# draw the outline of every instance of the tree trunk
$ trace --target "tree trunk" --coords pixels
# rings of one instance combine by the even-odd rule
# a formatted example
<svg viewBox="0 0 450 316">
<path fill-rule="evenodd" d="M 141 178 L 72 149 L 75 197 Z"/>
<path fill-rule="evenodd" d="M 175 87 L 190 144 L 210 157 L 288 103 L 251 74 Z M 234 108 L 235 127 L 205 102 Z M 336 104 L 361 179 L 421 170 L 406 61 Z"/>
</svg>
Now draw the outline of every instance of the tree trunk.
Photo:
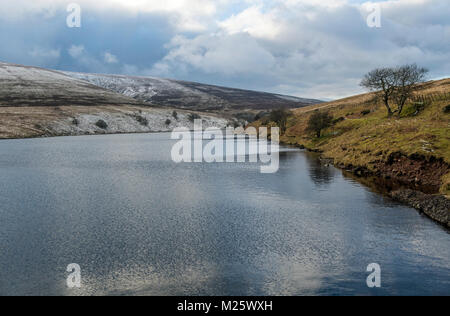
<svg viewBox="0 0 450 316">
<path fill-rule="evenodd" d="M 403 97 L 400 101 L 400 103 L 398 109 L 398 116 L 400 116 L 407 101 L 407 100 L 408 99 Z"/>
<path fill-rule="evenodd" d="M 400 104 L 398 110 L 398 116 L 400 116 L 403 110 L 404 106 L 404 104 Z"/>
<path fill-rule="evenodd" d="M 387 98 L 385 98 L 384 101 L 386 107 L 388 111 L 388 115 L 390 118 L 393 114 L 393 112 L 389 104 L 389 99 Z"/>
</svg>

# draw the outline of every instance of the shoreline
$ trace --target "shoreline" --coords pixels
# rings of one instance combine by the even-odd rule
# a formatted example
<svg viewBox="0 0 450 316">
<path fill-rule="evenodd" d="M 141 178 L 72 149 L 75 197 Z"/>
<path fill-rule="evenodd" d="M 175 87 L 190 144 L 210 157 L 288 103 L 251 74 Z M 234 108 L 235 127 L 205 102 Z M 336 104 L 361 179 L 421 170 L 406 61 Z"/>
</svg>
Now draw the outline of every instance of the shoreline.
<svg viewBox="0 0 450 316">
<path fill-rule="evenodd" d="M 78 134 L 66 134 L 44 135 L 36 136 L 18 137 L 4 138 L 0 138 L 0 141 L 17 140 L 22 140 L 43 139 L 47 139 L 67 137 L 78 137 L 99 136 L 122 135 L 139 135 L 144 134 L 171 133 L 171 131 L 167 130 L 168 131 L 161 130 L 163 131 L 147 131 L 141 132 L 143 131 L 129 132 L 130 131 L 123 132 L 100 133 Z"/>
<path fill-rule="evenodd" d="M 364 167 L 356 167 L 351 165 L 337 164 L 334 162 L 334 158 L 324 157 L 322 151 L 315 149 L 310 149 L 303 145 L 297 145 L 281 142 L 281 144 L 291 146 L 305 150 L 311 153 L 318 154 L 320 160 L 332 165 L 336 168 L 352 175 L 364 185 L 372 188 L 380 194 L 387 196 L 397 202 L 415 209 L 420 213 L 425 215 L 432 220 L 450 230 L 450 199 L 437 191 L 432 192 L 432 189 L 425 189 L 418 187 L 412 188 L 411 183 L 407 183 L 393 179 L 391 179 L 391 175 L 382 171 L 374 172 Z"/>
<path fill-rule="evenodd" d="M 57 138 L 68 137 L 100 136 L 117 135 L 133 135 L 156 134 L 169 134 L 173 132 L 173 128 L 172 130 L 147 131 L 139 131 L 131 132 L 133 131 L 116 132 L 118 131 L 110 132 L 100 132 L 96 133 L 78 134 L 77 133 L 71 134 L 38 135 L 34 136 L 18 137 L 14 137 L 4 138 L 0 137 L 0 141 L 17 140 L 45 139 Z M 192 133 L 196 130 L 192 128 L 188 131 Z M 216 128 L 219 130 L 226 130 L 223 128 Z"/>
</svg>

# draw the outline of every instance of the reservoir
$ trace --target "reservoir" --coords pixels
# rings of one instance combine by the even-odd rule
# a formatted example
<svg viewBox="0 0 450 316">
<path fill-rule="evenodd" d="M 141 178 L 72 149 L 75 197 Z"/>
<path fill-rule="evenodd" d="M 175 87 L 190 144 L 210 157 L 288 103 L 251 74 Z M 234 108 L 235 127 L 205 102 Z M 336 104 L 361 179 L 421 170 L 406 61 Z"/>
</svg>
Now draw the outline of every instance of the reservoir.
<svg viewBox="0 0 450 316">
<path fill-rule="evenodd" d="M 0 141 L 0 295 L 332 295 L 450 295 L 450 234 L 446 229 L 410 208 L 399 204 L 346 176 L 339 170 L 321 163 L 315 155 L 287 147 L 281 147 L 279 171 L 273 174 L 261 174 L 259 163 L 174 163 L 171 158 L 171 149 L 175 142 L 168 133 L 149 134 L 90 136 Z M 381 288 L 369 288 L 366 283 L 368 266 L 376 262 L 381 268 Z M 67 266 L 74 263 L 81 267 L 81 288 L 67 288 Z"/>
</svg>

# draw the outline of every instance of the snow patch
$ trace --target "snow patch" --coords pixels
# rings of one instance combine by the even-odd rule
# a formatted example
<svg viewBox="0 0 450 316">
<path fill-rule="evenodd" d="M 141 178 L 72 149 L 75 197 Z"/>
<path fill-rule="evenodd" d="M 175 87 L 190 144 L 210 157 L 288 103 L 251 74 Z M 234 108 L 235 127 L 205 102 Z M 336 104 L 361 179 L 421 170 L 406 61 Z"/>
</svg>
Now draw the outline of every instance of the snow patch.
<svg viewBox="0 0 450 316">
<path fill-rule="evenodd" d="M 149 112 L 101 112 L 93 114 L 80 114 L 73 118 L 69 118 L 61 119 L 51 123 L 48 127 L 49 132 L 54 135 L 82 135 L 132 133 L 169 132 L 176 128 L 183 127 L 193 129 L 193 123 L 189 118 L 189 113 L 178 113 L 178 120 L 173 117 L 171 111 L 159 110 L 161 111 Z M 203 125 L 204 128 L 225 128 L 229 124 L 228 120 L 208 115 L 202 115 Z M 101 120 L 108 124 L 106 129 L 100 128 L 95 124 Z M 166 124 L 169 120 L 171 124 Z M 149 124 L 144 124 L 146 120 Z"/>
</svg>

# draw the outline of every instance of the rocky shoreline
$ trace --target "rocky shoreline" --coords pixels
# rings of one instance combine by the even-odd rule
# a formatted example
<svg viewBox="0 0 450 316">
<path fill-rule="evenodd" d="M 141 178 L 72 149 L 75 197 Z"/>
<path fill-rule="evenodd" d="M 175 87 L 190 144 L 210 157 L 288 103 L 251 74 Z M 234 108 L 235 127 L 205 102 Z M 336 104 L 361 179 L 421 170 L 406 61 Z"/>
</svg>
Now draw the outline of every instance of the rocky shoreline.
<svg viewBox="0 0 450 316">
<path fill-rule="evenodd" d="M 439 194 L 439 186 L 429 185 L 430 179 L 424 179 L 425 172 L 422 172 L 420 177 L 415 176 L 413 181 L 405 181 L 401 178 L 392 177 L 392 173 L 388 167 L 385 172 L 381 171 L 373 172 L 364 167 L 358 167 L 337 165 L 337 167 L 352 173 L 358 178 L 367 177 L 371 177 L 375 178 L 379 186 L 383 186 L 381 191 L 396 201 L 411 207 L 426 215 L 438 223 L 450 228 L 450 200 L 443 195 Z M 431 182 L 435 183 L 434 178 Z M 429 184 L 427 185 L 420 185 L 422 184 Z"/>
<path fill-rule="evenodd" d="M 393 191 L 390 195 L 394 200 L 412 207 L 423 213 L 434 220 L 440 223 L 450 229 L 450 200 L 445 197 L 441 195 L 434 195 L 426 194 L 421 192 L 408 189 Z"/>
</svg>

